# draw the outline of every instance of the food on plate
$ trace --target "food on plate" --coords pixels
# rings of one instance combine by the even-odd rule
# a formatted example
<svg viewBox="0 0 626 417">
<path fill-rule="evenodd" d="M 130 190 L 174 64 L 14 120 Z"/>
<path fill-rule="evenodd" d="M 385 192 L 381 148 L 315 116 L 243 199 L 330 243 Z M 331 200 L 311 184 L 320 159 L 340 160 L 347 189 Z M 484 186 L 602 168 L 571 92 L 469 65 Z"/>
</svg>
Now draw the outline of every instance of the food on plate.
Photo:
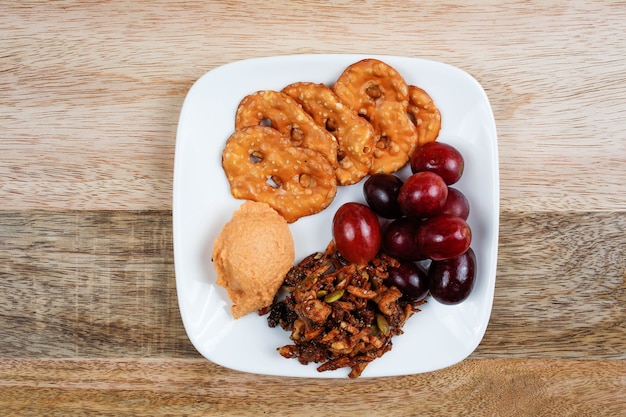
<svg viewBox="0 0 626 417">
<path fill-rule="evenodd" d="M 415 261 L 420 261 L 426 258 L 420 251 L 417 245 L 416 236 L 420 223 L 421 219 L 405 217 L 398 217 L 384 227 L 382 238 L 382 247 L 385 252 L 392 256 L 402 260 Z"/>
<path fill-rule="evenodd" d="M 269 204 L 249 201 L 242 204 L 233 215 L 231 220 L 224 225 L 214 244 L 212 258 L 217 275 L 217 284 L 225 288 L 232 302 L 231 312 L 236 319 L 264 307 L 271 305 L 275 295 L 283 282 L 285 275 L 293 265 L 295 257 L 294 241 L 287 223 Z"/>
<path fill-rule="evenodd" d="M 388 277 L 386 283 L 389 286 L 394 286 L 399 289 L 402 294 L 403 299 L 412 302 L 416 302 L 424 300 L 428 296 L 430 285 L 430 280 L 428 275 L 423 266 L 417 263 L 408 261 L 401 261 L 399 266 L 390 268 Z"/>
<path fill-rule="evenodd" d="M 467 299 L 473 286 L 476 260 L 471 245 L 471 229 L 466 221 L 470 206 L 462 192 L 450 187 L 462 177 L 464 162 L 459 150 L 437 141 L 441 125 L 441 114 L 429 95 L 418 86 L 408 85 L 395 69 L 377 59 L 365 59 L 347 67 L 332 86 L 310 82 L 295 82 L 278 91 L 262 90 L 244 97 L 237 108 L 234 132 L 228 138 L 221 159 L 234 198 L 247 200 L 224 227 L 215 242 L 213 258 L 218 275 L 217 284 L 225 287 L 233 303 L 232 312 L 235 319 L 255 310 L 268 315 L 268 325 L 288 330 L 293 344 L 277 348 L 281 355 L 304 363 L 318 363 L 319 372 L 349 367 L 351 379 L 359 376 L 369 363 L 391 349 L 391 338 L 402 333 L 405 322 L 429 297 L 444 304 L 455 304 Z M 345 202 L 335 213 L 331 226 L 332 240 L 324 252 L 312 253 L 294 266 L 294 243 L 288 225 L 304 216 L 315 214 L 331 205 L 339 186 L 357 183 L 369 175 L 362 189 L 367 204 Z M 398 171 L 409 164 L 408 178 Z"/>
<path fill-rule="evenodd" d="M 443 214 L 425 219 L 421 222 L 416 235 L 417 244 L 421 253 L 428 258 L 435 260 L 444 260 L 454 258 L 463 254 L 469 249 L 471 242 L 471 230 L 466 221 L 459 217 Z"/>
<path fill-rule="evenodd" d="M 455 148 L 448 144 L 441 142 L 430 142 L 417 148 L 411 157 L 410 162 L 411 171 L 414 173 L 421 171 L 428 171 L 436 173 L 443 178 L 447 185 L 451 185 L 457 182 L 461 178 L 464 168 L 464 160 L 460 152 Z"/>
<path fill-rule="evenodd" d="M 344 104 L 340 100 L 330 88 L 324 84 L 308 82 L 296 82 L 285 87 L 282 91 L 296 100 L 318 125 L 330 132 L 337 139 L 338 147 L 336 177 L 340 185 L 350 185 L 358 182 L 367 175 L 370 169 L 375 142 L 374 130 L 370 123 Z"/>
<path fill-rule="evenodd" d="M 376 143 L 370 173 L 376 173 L 381 172 L 390 173 L 402 168 L 408 161 L 416 146 L 418 139 L 416 127 L 408 116 L 409 93 L 407 84 L 402 76 L 391 66 L 379 60 L 373 59 L 364 59 L 347 67 L 339 77 L 334 85 L 333 90 L 341 100 L 360 115 L 370 122 L 376 134 Z"/>
<path fill-rule="evenodd" d="M 337 165 L 337 154 L 338 146 L 336 138 L 322 127 L 318 126 L 310 115 L 290 96 L 281 92 L 269 90 L 262 90 L 249 95 L 242 99 L 237 109 L 235 119 L 235 129 L 239 130 L 248 127 L 268 124 L 289 138 L 293 146 L 309 148 L 322 154 L 335 169 Z"/>
<path fill-rule="evenodd" d="M 333 168 L 326 158 L 320 153 L 308 148 L 294 146 L 288 138 L 275 129 L 263 126 L 253 126 L 237 130 L 229 137 L 222 155 L 222 164 L 230 185 L 232 195 L 236 198 L 268 203 L 273 208 L 290 223 L 303 216 L 314 214 L 326 208 L 334 199 L 337 189 Z"/>
<path fill-rule="evenodd" d="M 375 213 L 366 205 L 354 202 L 349 202 L 342 205 L 336 212 L 333 218 L 332 227 L 332 234 L 338 253 L 345 259 L 350 262 L 358 264 L 363 264 L 372 260 L 379 252 L 381 245 L 381 232 L 378 219 Z"/>
<path fill-rule="evenodd" d="M 402 293 L 394 286 L 388 286 L 386 282 L 390 269 L 401 265 L 396 259 L 382 254 L 366 264 L 344 264 L 336 257 L 334 245 L 331 241 L 325 252 L 312 254 L 291 269 L 285 279 L 284 287 L 289 291 L 284 300 L 276 301 L 269 310 L 268 323 L 270 327 L 280 326 L 285 330 L 291 332 L 290 337 L 293 343 L 278 348 L 279 353 L 286 358 L 296 358 L 301 364 L 320 363 L 317 370 L 321 372 L 350 367 L 349 378 L 359 377 L 370 362 L 392 349 L 392 337 L 403 333 L 402 329 L 406 321 L 418 308 L 422 302 L 412 303 L 402 299 Z"/>
<path fill-rule="evenodd" d="M 453 305 L 464 301 L 469 295 L 474 285 L 476 268 L 476 259 L 475 254 L 470 247 L 465 253 L 455 258 L 432 262 L 428 272 L 430 283 L 430 293 L 434 299 L 443 304 Z"/>
<path fill-rule="evenodd" d="M 393 219 L 402 215 L 397 199 L 400 189 L 404 183 L 397 175 L 382 173 L 377 173 L 371 175 L 365 182 L 363 188 L 363 192 L 366 202 L 375 213 L 384 218 Z"/>
<path fill-rule="evenodd" d="M 431 217 L 441 212 L 447 200 L 448 188 L 443 179 L 438 174 L 428 171 L 417 172 L 406 179 L 399 191 L 398 196 L 398 202 L 400 209 L 405 216 L 418 218 Z"/>
<path fill-rule="evenodd" d="M 439 110 L 434 103 L 431 97 L 423 89 L 409 84 L 408 89 L 409 94 L 408 113 L 417 128 L 418 144 L 423 145 L 427 143 L 436 141 L 441 128 L 441 115 Z"/>
<path fill-rule="evenodd" d="M 378 59 L 365 59 L 347 66 L 333 85 L 305 81 L 295 82 L 284 87 L 282 91 L 260 90 L 246 96 L 240 101 L 235 114 L 235 131 L 229 139 L 223 154 L 223 163 L 231 188 L 231 194 L 236 198 L 267 202 L 291 223 L 301 217 L 317 213 L 329 205 L 336 193 L 336 186 L 355 184 L 370 174 L 395 172 L 407 164 L 418 144 L 436 140 L 441 126 L 439 110 L 426 92 L 418 87 L 407 84 L 402 76 L 392 67 Z M 284 157 L 289 153 L 298 153 L 298 163 L 284 168 L 265 155 L 260 159 L 258 148 L 263 146 L 269 151 L 267 144 L 278 144 L 281 148 L 272 152 L 272 156 L 279 155 L 280 162 L 293 162 L 293 158 Z M 327 167 L 319 162 L 320 157 L 326 159 L 333 173 L 334 181 L 326 175 Z M 300 158 L 305 149 L 310 151 L 307 157 Z"/>
<path fill-rule="evenodd" d="M 288 292 L 284 299 L 279 292 L 270 308 L 260 309 L 259 314 L 268 314 L 268 325 L 289 331 L 293 343 L 277 348 L 284 358 L 297 358 L 301 364 L 322 363 L 317 368 L 319 372 L 349 367 L 351 379 L 358 377 L 369 363 L 391 349 L 393 336 L 402 334 L 405 322 L 430 297 L 443 304 L 457 304 L 468 298 L 474 285 L 476 265 L 475 255 L 471 247 L 471 230 L 463 218 L 443 212 L 449 188 L 439 175 L 430 171 L 418 171 L 405 180 L 391 174 L 372 174 L 363 187 L 364 196 L 382 213 L 393 212 L 396 205 L 400 208 L 382 230 L 378 214 L 369 206 L 356 202 L 343 203 L 335 213 L 332 224 L 333 239 L 323 253 L 313 253 L 289 270 L 281 287 Z M 461 201 L 451 203 L 451 209 L 464 215 L 465 207 Z M 408 195 L 402 203 L 403 193 Z M 434 187 L 434 194 L 427 190 Z"/>
<path fill-rule="evenodd" d="M 459 217 L 465 220 L 469 217 L 470 208 L 468 199 L 461 191 L 456 188 L 452 187 L 448 187 L 448 195 L 444 206 L 440 214 L 447 214 Z"/>
</svg>

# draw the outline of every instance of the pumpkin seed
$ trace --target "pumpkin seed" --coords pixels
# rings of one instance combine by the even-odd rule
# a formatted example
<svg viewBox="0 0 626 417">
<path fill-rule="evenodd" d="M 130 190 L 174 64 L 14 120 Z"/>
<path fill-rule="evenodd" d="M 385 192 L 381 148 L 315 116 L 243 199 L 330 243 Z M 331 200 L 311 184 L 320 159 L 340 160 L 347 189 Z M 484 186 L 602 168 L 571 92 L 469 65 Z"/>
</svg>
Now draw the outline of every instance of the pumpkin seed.
<svg viewBox="0 0 626 417">
<path fill-rule="evenodd" d="M 385 317 L 384 316 L 380 314 L 376 316 L 376 320 L 377 326 L 384 335 L 387 336 L 390 334 L 390 327 Z"/>
<path fill-rule="evenodd" d="M 340 299 L 344 294 L 345 290 L 343 289 L 338 289 L 325 296 L 324 299 L 325 302 L 330 303 L 334 302 Z"/>
</svg>

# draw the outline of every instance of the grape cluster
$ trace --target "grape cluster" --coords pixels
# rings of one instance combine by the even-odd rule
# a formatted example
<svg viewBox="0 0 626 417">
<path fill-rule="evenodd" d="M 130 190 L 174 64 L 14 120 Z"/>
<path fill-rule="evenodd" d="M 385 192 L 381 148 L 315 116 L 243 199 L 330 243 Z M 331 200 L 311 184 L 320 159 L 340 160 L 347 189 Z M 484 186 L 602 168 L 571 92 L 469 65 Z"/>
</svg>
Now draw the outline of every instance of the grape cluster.
<svg viewBox="0 0 626 417">
<path fill-rule="evenodd" d="M 373 259 L 380 250 L 400 260 L 401 265 L 391 271 L 388 280 L 390 285 L 395 285 L 403 294 L 403 298 L 411 302 L 421 301 L 430 294 L 434 299 L 444 304 L 456 304 L 468 298 L 474 284 L 476 265 L 476 257 L 470 246 L 472 237 L 471 230 L 467 222 L 470 209 L 468 200 L 462 192 L 452 186 L 462 177 L 464 166 L 464 159 L 458 150 L 451 145 L 439 142 L 430 142 L 418 148 L 410 159 L 411 175 L 404 181 L 395 174 L 373 174 L 364 182 L 363 191 L 367 204 L 352 202 L 342 205 L 335 214 L 332 227 L 333 236 L 338 253 L 349 262 L 365 263 Z M 386 219 L 382 228 L 380 218 Z"/>
</svg>

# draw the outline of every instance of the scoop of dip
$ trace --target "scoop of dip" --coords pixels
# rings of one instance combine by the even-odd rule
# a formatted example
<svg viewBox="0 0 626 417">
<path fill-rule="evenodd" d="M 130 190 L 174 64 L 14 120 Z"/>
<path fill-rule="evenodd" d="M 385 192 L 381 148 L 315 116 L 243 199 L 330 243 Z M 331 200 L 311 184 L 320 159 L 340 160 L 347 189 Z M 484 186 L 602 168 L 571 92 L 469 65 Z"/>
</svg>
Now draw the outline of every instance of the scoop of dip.
<svg viewBox="0 0 626 417">
<path fill-rule="evenodd" d="M 225 288 L 232 302 L 231 312 L 236 319 L 256 310 L 270 305 L 283 282 L 285 275 L 293 265 L 295 257 L 294 241 L 286 220 L 266 203 L 247 201 L 234 213 L 232 219 L 224 225 L 214 244 L 212 257 L 217 275 L 217 284 Z"/>
</svg>

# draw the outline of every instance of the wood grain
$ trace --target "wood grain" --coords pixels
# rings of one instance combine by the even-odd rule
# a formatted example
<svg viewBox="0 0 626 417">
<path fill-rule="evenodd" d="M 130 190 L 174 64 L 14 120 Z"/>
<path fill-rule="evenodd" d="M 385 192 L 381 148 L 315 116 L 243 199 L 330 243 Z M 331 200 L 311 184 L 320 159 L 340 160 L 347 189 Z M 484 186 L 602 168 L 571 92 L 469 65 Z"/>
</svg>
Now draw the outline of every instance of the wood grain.
<svg viewBox="0 0 626 417">
<path fill-rule="evenodd" d="M 489 357 L 505 357 L 580 358 L 603 358 L 626 359 L 626 213 L 505 213 L 501 215 L 499 252 L 494 304 L 487 334 L 477 352 Z"/>
<path fill-rule="evenodd" d="M 170 212 L 60 212 L 24 212 L 0 212 L 0 294 L 0 357 L 103 357 L 121 356 L 128 357 L 193 355 L 194 351 L 187 338 L 179 316 L 175 285 Z"/>
<path fill-rule="evenodd" d="M 495 416 L 621 416 L 626 409 L 626 362 L 570 360 L 516 360 L 512 359 L 468 360 L 454 366 L 434 373 L 378 379 L 338 380 L 281 378 L 258 375 L 245 379 L 239 374 L 202 360 L 163 359 L 143 360 L 98 360 L 0 359 L 0 408 L 8 414 L 33 415 L 210 415 L 231 416 L 254 415 L 309 416 L 329 415 L 346 416 L 484 415 Z"/>
<path fill-rule="evenodd" d="M 0 212 L 0 315 L 0 357 L 64 358 L 105 357 L 197 357 L 184 332 L 178 311 L 172 252 L 171 211 L 145 212 L 69 212 L 25 211 L 21 212 Z M 597 359 L 626 359 L 626 213 L 524 214 L 504 213 L 502 217 L 496 290 L 490 324 L 482 343 L 473 355 L 477 358 L 519 357 Z"/>
<path fill-rule="evenodd" d="M 513 0 L 468 2 L 282 1 L 106 1 L 0 1 L 0 415 L 389 415 L 626 416 L 626 118 L 626 59 L 626 5 L 623 1 L 531 2 Z M 178 116 L 187 91 L 202 74 L 223 64 L 246 58 L 303 53 L 345 53 L 386 54 L 433 59 L 461 67 L 480 82 L 490 99 L 498 128 L 501 200 L 500 239 L 496 290 L 491 319 L 485 337 L 470 358 L 448 369 L 421 375 L 353 381 L 286 379 L 233 372 L 202 359 L 187 338 L 178 313 L 173 262 L 171 220 L 172 180 Z"/>
<path fill-rule="evenodd" d="M 343 53 L 352 52 L 422 57 L 446 62 L 466 70 L 482 84 L 490 98 L 498 127 L 503 208 L 530 211 L 577 210 L 626 210 L 626 123 L 621 115 L 626 111 L 626 61 L 623 57 L 626 34 L 626 8 L 623 3 L 610 1 L 524 3 L 526 2 L 432 3 L 367 2 L 355 8 L 352 2 L 268 2 L 260 1 L 188 2 L 5 2 L 0 5 L 0 26 L 3 52 L 0 57 L 0 125 L 0 199 L 4 207 L 19 209 L 141 210 L 170 208 L 176 124 L 185 93 L 198 77 L 219 65 L 244 58 L 301 53 Z"/>
</svg>

